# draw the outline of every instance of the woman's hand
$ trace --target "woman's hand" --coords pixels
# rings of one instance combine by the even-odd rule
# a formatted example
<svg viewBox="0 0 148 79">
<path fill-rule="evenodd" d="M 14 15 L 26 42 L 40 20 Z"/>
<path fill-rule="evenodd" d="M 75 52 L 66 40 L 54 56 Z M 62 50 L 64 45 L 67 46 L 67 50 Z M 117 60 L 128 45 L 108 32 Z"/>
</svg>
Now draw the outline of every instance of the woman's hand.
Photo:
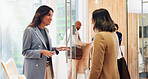
<svg viewBox="0 0 148 79">
<path fill-rule="evenodd" d="M 52 54 L 53 56 L 55 52 L 53 52 L 46 50 L 41 50 L 41 54 L 42 54 L 49 58 L 50 57 L 52 57 Z"/>
<path fill-rule="evenodd" d="M 91 43 L 86 43 L 86 47 L 88 45 L 91 45 Z"/>
<path fill-rule="evenodd" d="M 67 47 L 66 47 L 60 47 L 55 49 L 58 51 L 67 51 L 71 49 Z"/>
</svg>

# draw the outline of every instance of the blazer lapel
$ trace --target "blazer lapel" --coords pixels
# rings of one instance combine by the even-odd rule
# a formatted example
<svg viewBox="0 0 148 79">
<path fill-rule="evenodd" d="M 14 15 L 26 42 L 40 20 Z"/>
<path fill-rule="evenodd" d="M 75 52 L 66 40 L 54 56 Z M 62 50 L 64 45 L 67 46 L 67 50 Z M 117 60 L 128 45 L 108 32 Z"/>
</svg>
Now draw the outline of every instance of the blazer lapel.
<svg viewBox="0 0 148 79">
<path fill-rule="evenodd" d="M 52 50 L 52 42 L 47 28 L 45 28 L 45 30 L 49 43 L 50 50 Z"/>
<path fill-rule="evenodd" d="M 35 29 L 35 32 L 39 38 L 42 42 L 45 47 L 47 48 L 45 41 L 43 36 L 37 26 Z"/>
</svg>

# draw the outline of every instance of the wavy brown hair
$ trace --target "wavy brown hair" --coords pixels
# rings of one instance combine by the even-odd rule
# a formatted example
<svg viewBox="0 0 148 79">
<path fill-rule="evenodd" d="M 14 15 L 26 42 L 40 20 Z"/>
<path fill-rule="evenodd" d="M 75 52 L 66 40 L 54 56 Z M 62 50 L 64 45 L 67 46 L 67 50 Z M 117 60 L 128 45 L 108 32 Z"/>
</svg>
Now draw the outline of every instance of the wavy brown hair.
<svg viewBox="0 0 148 79">
<path fill-rule="evenodd" d="M 50 11 L 50 9 L 53 13 L 54 12 L 52 8 L 48 6 L 44 5 L 43 5 L 39 7 L 36 11 L 32 21 L 28 26 L 29 27 L 38 27 L 41 23 L 41 18 L 48 14 Z"/>
<path fill-rule="evenodd" d="M 101 31 L 105 31 L 114 32 L 115 31 L 115 27 L 114 22 L 111 18 L 109 13 L 106 9 L 100 8 L 102 9 L 98 9 L 94 11 L 92 15 L 92 19 L 94 22 L 95 23 L 93 28 L 94 32 L 96 30 Z"/>
</svg>

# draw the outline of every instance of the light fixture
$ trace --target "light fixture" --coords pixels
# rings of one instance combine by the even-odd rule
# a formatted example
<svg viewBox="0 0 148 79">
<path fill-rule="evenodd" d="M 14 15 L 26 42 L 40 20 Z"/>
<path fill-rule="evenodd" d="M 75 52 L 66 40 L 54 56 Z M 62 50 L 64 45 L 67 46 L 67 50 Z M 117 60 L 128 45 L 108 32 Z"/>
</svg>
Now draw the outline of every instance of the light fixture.
<svg viewBox="0 0 148 79">
<path fill-rule="evenodd" d="M 96 5 L 98 2 L 98 0 L 95 0 Z"/>
</svg>

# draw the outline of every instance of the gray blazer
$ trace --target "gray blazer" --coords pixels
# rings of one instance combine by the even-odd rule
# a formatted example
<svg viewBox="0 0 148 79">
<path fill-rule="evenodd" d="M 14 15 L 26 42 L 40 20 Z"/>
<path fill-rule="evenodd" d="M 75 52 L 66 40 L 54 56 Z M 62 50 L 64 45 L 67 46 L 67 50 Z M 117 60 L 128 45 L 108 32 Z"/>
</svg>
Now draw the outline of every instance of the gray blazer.
<svg viewBox="0 0 148 79">
<path fill-rule="evenodd" d="M 23 47 L 22 54 L 25 58 L 24 57 L 23 73 L 26 77 L 28 79 L 44 79 L 45 70 L 46 66 L 47 57 L 41 54 L 41 50 L 43 49 L 48 50 L 47 46 L 46 46 L 44 38 L 38 28 L 39 27 L 27 27 L 24 33 L 23 40 Z M 48 33 L 48 31 L 46 27 L 45 30 L 46 28 L 46 33 L 50 44 L 49 45 L 51 51 L 52 49 L 52 42 Z"/>
</svg>

